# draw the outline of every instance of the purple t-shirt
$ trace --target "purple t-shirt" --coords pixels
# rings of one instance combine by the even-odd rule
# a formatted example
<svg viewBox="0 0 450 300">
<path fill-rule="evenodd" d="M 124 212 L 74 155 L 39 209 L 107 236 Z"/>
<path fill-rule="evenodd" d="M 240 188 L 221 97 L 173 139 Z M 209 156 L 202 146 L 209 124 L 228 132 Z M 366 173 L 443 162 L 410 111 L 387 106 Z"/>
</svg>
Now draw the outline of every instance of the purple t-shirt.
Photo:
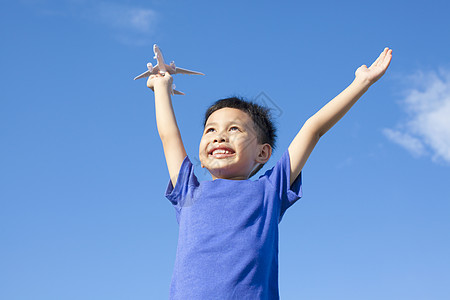
<svg viewBox="0 0 450 300">
<path fill-rule="evenodd" d="M 287 208 L 302 196 L 301 175 L 297 177 L 294 183 L 290 187 L 290 162 L 288 150 L 286 151 L 276 165 L 257 180 L 233 180 L 219 179 L 199 182 L 194 173 L 194 167 L 187 156 L 182 163 L 175 188 L 174 189 L 170 181 L 165 195 L 174 206 L 179 227 L 179 234 L 176 258 L 170 291 L 170 299 L 221 299 L 279 299 L 278 284 L 278 224 Z"/>
</svg>

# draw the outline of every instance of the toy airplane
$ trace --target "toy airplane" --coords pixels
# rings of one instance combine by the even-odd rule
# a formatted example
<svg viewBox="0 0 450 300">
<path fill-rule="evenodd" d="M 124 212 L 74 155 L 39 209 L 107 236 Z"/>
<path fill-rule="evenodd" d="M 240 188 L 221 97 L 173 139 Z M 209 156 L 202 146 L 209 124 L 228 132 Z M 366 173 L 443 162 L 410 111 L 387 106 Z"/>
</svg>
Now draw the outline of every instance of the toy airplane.
<svg viewBox="0 0 450 300">
<path fill-rule="evenodd" d="M 165 64 L 165 62 L 161 51 L 158 46 L 154 43 L 153 50 L 155 54 L 154 59 L 157 59 L 157 64 L 154 66 L 150 63 L 147 64 L 148 71 L 141 74 L 134 78 L 134 80 L 147 77 L 151 75 L 159 73 L 163 75 L 167 72 L 172 75 L 173 74 L 177 74 L 200 75 L 205 75 L 204 73 L 198 72 L 176 67 L 174 61 L 171 62 L 170 65 Z M 184 95 L 184 93 L 179 91 L 175 90 L 175 84 L 172 87 L 172 94 Z"/>
</svg>

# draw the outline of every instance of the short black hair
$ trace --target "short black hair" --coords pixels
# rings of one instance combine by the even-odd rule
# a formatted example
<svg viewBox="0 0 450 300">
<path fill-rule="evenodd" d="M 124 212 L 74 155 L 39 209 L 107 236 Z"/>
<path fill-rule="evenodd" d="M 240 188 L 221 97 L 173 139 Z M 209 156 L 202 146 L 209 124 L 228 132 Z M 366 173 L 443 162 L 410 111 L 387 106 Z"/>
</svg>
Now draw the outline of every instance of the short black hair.
<svg viewBox="0 0 450 300">
<path fill-rule="evenodd" d="M 258 144 L 269 144 L 273 150 L 275 149 L 276 135 L 276 129 L 273 122 L 271 113 L 269 109 L 254 102 L 245 100 L 244 98 L 234 96 L 234 97 L 227 98 L 218 100 L 207 109 L 204 119 L 204 127 L 211 114 L 218 110 L 225 108 L 233 108 L 238 109 L 246 113 L 252 119 L 257 137 Z M 253 171 L 250 177 L 257 173 L 261 169 L 263 165 L 261 165 Z"/>
</svg>

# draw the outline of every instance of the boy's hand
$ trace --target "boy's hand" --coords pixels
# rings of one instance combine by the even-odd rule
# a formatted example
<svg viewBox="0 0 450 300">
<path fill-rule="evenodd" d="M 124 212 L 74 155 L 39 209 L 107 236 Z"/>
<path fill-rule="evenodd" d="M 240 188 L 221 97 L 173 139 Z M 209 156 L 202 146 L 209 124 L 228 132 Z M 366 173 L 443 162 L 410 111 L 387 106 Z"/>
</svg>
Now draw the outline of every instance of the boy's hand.
<svg viewBox="0 0 450 300">
<path fill-rule="evenodd" d="M 168 169 L 172 184 L 175 188 L 180 168 L 186 156 L 186 153 L 178 126 L 176 120 L 171 100 L 173 77 L 166 71 L 163 75 L 159 73 L 150 76 L 147 82 L 147 86 L 154 91 L 156 120 L 159 134 L 162 142 Z"/>
<path fill-rule="evenodd" d="M 172 76 L 168 73 L 170 72 L 165 72 L 165 74 L 163 75 L 159 73 L 150 76 L 147 82 L 147 87 L 154 91 L 155 91 L 155 88 L 158 89 L 162 88 L 171 91 L 173 80 Z"/>
<path fill-rule="evenodd" d="M 369 68 L 365 65 L 361 66 L 355 73 L 356 78 L 347 88 L 329 102 L 315 114 L 307 120 L 288 148 L 290 158 L 291 170 L 290 183 L 292 184 L 300 173 L 307 160 L 320 138 L 341 119 L 360 97 L 367 91 L 371 84 L 375 83 L 386 71 L 392 58 L 392 50 L 385 48 L 378 58 Z"/>
<path fill-rule="evenodd" d="M 368 69 L 366 65 L 363 65 L 356 70 L 355 74 L 356 78 L 368 82 L 370 85 L 374 83 L 383 76 L 387 69 L 389 65 L 392 58 L 392 49 L 386 48 L 384 50 L 376 60 Z"/>
</svg>

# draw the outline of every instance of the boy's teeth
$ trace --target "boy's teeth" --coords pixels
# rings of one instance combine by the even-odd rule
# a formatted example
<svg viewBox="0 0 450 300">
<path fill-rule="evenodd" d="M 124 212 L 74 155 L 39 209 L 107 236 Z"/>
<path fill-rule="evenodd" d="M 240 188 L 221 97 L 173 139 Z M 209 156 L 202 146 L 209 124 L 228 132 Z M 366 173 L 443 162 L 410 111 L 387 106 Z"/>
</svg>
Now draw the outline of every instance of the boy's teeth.
<svg viewBox="0 0 450 300">
<path fill-rule="evenodd" d="M 231 152 L 227 150 L 223 149 L 217 149 L 213 151 L 212 154 L 212 155 L 221 154 L 230 154 Z"/>
</svg>

